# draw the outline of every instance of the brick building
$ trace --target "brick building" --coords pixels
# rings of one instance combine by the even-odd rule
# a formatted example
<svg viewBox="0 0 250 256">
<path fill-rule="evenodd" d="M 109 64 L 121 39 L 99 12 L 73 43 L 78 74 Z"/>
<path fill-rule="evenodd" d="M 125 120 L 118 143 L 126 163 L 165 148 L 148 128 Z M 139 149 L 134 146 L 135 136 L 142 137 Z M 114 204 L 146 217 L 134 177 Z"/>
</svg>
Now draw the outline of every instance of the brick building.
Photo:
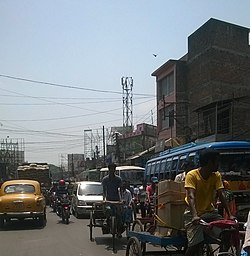
<svg viewBox="0 0 250 256">
<path fill-rule="evenodd" d="M 114 135 L 117 135 L 115 141 L 113 141 L 113 145 L 107 145 L 107 158 L 111 160 L 120 164 L 132 164 L 130 157 L 135 156 L 135 158 L 139 157 L 138 153 L 139 154 L 144 153 L 146 154 L 148 149 L 154 147 L 156 142 L 156 126 L 150 124 L 142 123 L 137 125 L 136 124 L 136 128 L 130 132 L 124 132 L 124 134 L 120 128 L 121 134 L 118 130 L 117 127 L 113 129 Z M 144 158 L 138 159 L 137 165 L 143 166 L 148 159 Z M 154 154 L 153 149 L 150 153 Z M 145 154 L 139 155 L 141 156 Z"/>
<path fill-rule="evenodd" d="M 151 74 L 156 77 L 157 91 L 157 127 L 158 141 L 164 141 L 170 138 L 175 138 L 184 143 L 194 140 L 211 141 L 236 140 L 250 140 L 250 61 L 249 28 L 244 27 L 211 18 L 203 25 L 188 37 L 188 53 L 178 60 L 169 60 Z"/>
</svg>

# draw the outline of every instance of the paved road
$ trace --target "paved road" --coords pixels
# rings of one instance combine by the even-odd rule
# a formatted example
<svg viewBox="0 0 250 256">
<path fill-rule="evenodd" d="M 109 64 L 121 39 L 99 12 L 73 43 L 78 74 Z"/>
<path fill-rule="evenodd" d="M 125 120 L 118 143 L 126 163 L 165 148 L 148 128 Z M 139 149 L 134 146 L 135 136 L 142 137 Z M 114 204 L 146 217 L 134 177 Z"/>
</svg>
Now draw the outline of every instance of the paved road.
<svg viewBox="0 0 250 256">
<path fill-rule="evenodd" d="M 95 241 L 91 242 L 89 239 L 89 229 L 87 225 L 90 221 L 87 219 L 76 219 L 73 215 L 68 225 L 62 223 L 56 214 L 52 212 L 49 207 L 47 210 L 47 225 L 43 228 L 39 228 L 33 220 L 15 221 L 5 224 L 4 228 L 0 230 L 0 255 L 3 256 L 70 256 L 99 255 L 104 256 L 112 255 L 112 239 L 111 235 L 102 235 L 100 228 L 94 228 L 94 233 Z M 118 251 L 116 255 L 125 255 L 125 251 L 127 240 L 125 237 L 116 242 Z"/>
<path fill-rule="evenodd" d="M 47 212 L 47 225 L 43 228 L 39 228 L 33 220 L 26 220 L 22 221 L 14 220 L 10 223 L 6 223 L 3 229 L 0 229 L 0 256 L 86 256 L 109 256 L 114 255 L 121 256 L 125 256 L 127 242 L 127 238 L 123 236 L 120 240 L 116 239 L 117 254 L 114 254 L 112 248 L 112 235 L 103 235 L 101 229 L 97 227 L 93 229 L 93 236 L 95 240 L 93 243 L 89 239 L 89 219 L 77 219 L 72 215 L 68 225 L 62 223 L 57 215 L 50 210 L 52 209 L 48 207 Z M 166 255 L 165 251 L 161 248 L 150 245 L 147 245 L 147 250 L 160 251 L 162 255 Z"/>
</svg>

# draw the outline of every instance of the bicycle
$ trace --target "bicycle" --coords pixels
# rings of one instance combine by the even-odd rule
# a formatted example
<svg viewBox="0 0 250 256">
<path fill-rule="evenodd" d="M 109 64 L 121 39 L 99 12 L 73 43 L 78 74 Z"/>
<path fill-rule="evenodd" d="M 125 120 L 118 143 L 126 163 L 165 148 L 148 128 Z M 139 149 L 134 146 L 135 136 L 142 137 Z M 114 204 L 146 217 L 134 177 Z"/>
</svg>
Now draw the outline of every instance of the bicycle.
<svg viewBox="0 0 250 256">
<path fill-rule="evenodd" d="M 208 223 L 202 220 L 201 219 L 200 224 L 204 226 L 205 241 L 201 247 L 201 254 L 198 255 L 215 256 L 213 255 L 220 256 L 239 256 L 240 254 L 240 248 L 239 227 L 238 222 L 235 220 L 219 220 Z M 222 230 L 221 231 L 218 238 L 214 236 L 212 232 L 210 231 L 214 228 L 218 228 Z"/>
</svg>

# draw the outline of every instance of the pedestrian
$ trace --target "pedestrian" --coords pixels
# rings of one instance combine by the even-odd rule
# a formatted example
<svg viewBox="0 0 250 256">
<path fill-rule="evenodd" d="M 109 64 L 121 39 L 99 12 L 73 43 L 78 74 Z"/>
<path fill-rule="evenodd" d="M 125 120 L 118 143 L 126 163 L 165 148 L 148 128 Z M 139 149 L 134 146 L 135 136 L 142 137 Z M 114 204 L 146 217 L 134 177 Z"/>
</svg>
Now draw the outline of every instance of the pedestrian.
<svg viewBox="0 0 250 256">
<path fill-rule="evenodd" d="M 186 196 L 185 200 L 187 204 L 187 208 L 184 213 L 184 224 L 186 229 L 188 242 L 188 247 L 185 254 L 187 256 L 194 256 L 200 249 L 202 243 L 204 239 L 203 228 L 200 224 L 201 220 L 204 220 L 206 222 L 210 222 L 216 220 L 223 219 L 221 215 L 220 216 L 216 210 L 215 203 L 215 195 L 217 194 L 230 219 L 236 219 L 231 213 L 224 195 L 224 188 L 221 176 L 218 170 L 219 156 L 219 152 L 213 149 L 205 149 L 200 152 L 199 160 L 200 162 L 200 168 L 198 168 L 188 172 L 186 176 L 185 181 Z"/>
<path fill-rule="evenodd" d="M 146 187 L 147 199 L 148 209 L 149 213 L 148 211 L 149 216 L 153 216 L 152 215 L 157 204 L 156 199 L 157 201 L 157 190 L 158 178 L 155 176 L 154 175 L 151 179 L 151 184 Z"/>
<path fill-rule="evenodd" d="M 140 210 L 141 216 L 142 218 L 146 217 L 147 203 L 146 204 L 147 200 L 147 193 L 146 191 L 147 185 L 146 181 L 144 181 L 142 186 L 139 189 L 138 199 Z"/>
<path fill-rule="evenodd" d="M 236 206 L 235 197 L 231 189 L 229 182 L 225 180 L 223 180 L 224 190 L 225 195 L 228 205 L 229 208 L 232 215 L 236 215 L 236 209 L 237 211 Z M 229 217 L 225 209 L 223 209 L 223 215 L 224 219 L 229 219 Z"/>
<path fill-rule="evenodd" d="M 122 203 L 123 201 L 122 210 L 122 222 L 127 225 L 129 225 L 132 221 L 132 217 L 133 203 L 131 191 L 127 188 L 127 182 L 125 181 L 123 181 L 120 190 L 120 196 Z"/>
</svg>

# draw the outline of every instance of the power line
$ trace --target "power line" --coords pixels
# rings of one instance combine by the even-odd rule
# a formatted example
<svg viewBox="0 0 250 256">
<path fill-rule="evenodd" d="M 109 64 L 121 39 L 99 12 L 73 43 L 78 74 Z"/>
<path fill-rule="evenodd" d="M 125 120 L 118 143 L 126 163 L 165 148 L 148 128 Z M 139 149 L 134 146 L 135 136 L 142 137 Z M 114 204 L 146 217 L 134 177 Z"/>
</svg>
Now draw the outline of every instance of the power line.
<svg viewBox="0 0 250 256">
<path fill-rule="evenodd" d="M 109 93 L 122 95 L 124 93 L 120 92 L 114 91 L 103 90 L 87 88 L 74 86 L 70 85 L 66 85 L 57 83 L 48 82 L 36 80 L 24 78 L 13 76 L 6 75 L 2 74 L 0 74 L 0 77 L 2 77 L 15 80 L 27 82 L 31 83 L 40 84 L 57 87 L 72 89 L 82 90 L 87 91 L 98 92 L 105 93 Z M 153 96 L 155 95 L 144 94 L 136 93 L 138 94 L 133 94 L 136 95 Z"/>
</svg>

